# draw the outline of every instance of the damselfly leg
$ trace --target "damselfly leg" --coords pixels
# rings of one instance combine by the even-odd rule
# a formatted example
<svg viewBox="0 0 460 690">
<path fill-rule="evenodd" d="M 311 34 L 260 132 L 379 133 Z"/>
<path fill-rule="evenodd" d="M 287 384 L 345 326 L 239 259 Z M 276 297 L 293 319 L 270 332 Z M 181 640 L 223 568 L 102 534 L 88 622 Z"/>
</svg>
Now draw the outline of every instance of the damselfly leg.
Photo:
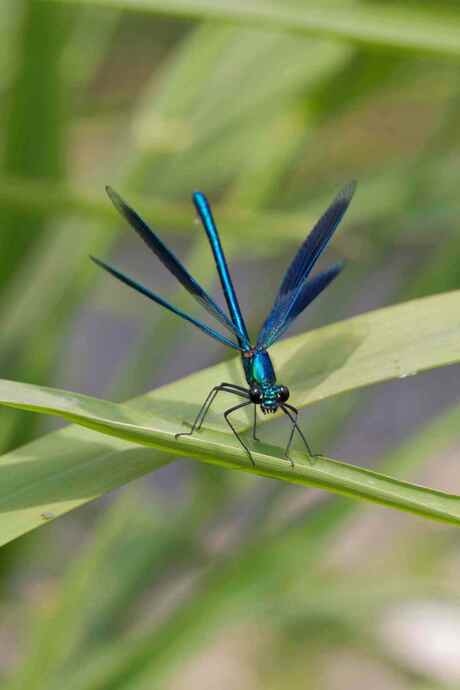
<svg viewBox="0 0 460 690">
<path fill-rule="evenodd" d="M 260 440 L 257 436 L 257 407 L 258 406 L 254 405 L 254 412 L 253 431 L 253 439 L 258 442 L 260 442 Z"/>
<path fill-rule="evenodd" d="M 235 384 L 223 382 L 219 385 L 214 387 L 209 393 L 201 407 L 193 423 L 190 431 L 186 432 L 180 432 L 174 435 L 176 439 L 182 436 L 191 436 L 195 431 L 199 431 L 208 413 L 210 408 L 219 392 L 226 392 L 248 399 L 248 394 L 246 389 Z"/>
<path fill-rule="evenodd" d="M 287 404 L 280 406 L 284 412 L 289 418 L 292 424 L 290 436 L 285 451 L 285 456 L 290 462 L 292 467 L 294 467 L 294 463 L 289 454 L 290 449 L 295 431 L 297 431 L 304 443 L 310 458 L 316 457 L 312 451 L 302 431 L 297 423 L 298 414 L 298 410 L 294 407 Z"/>
<path fill-rule="evenodd" d="M 257 466 L 248 447 L 243 440 L 229 419 L 229 415 L 238 410 L 251 404 L 251 400 L 247 402 L 244 402 L 232 407 L 225 411 L 224 416 L 229 426 L 241 445 L 243 447 L 247 454 L 253 467 Z"/>
</svg>

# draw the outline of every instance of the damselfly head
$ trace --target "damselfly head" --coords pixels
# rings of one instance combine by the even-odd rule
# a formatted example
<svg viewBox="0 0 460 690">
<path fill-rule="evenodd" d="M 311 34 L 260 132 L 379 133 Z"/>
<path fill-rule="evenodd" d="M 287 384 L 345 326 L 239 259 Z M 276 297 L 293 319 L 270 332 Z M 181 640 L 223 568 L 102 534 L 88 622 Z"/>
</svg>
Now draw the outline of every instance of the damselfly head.
<svg viewBox="0 0 460 690">
<path fill-rule="evenodd" d="M 289 397 L 289 390 L 286 386 L 274 385 L 266 387 L 261 387 L 254 383 L 249 390 L 249 397 L 251 402 L 260 406 L 264 414 L 276 412 L 279 406 L 286 402 Z"/>
</svg>

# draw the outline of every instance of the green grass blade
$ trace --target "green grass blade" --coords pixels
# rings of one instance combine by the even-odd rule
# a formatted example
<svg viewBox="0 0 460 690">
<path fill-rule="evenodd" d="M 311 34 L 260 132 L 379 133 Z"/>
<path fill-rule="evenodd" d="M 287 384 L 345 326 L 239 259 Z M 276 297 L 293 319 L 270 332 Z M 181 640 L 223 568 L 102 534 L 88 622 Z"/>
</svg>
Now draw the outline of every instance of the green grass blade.
<svg viewBox="0 0 460 690">
<path fill-rule="evenodd" d="M 204 24 L 194 31 L 165 69 L 161 80 L 164 85 L 159 94 L 156 76 L 144 99 L 145 105 L 136 118 L 135 126 L 140 130 L 144 154 L 141 165 L 135 166 L 136 176 L 142 171 L 143 187 L 154 187 L 158 195 L 166 197 L 183 196 L 200 178 L 200 184 L 209 190 L 219 186 L 219 178 L 239 177 L 240 167 L 257 156 L 260 122 L 266 127 L 269 119 L 275 117 L 289 103 L 320 83 L 321 78 L 335 71 L 350 48 L 328 43 L 320 44 L 291 35 Z M 238 85 L 238 99 L 234 98 L 227 88 L 230 81 Z M 173 155 L 165 159 L 165 150 Z M 215 165 L 216 158 L 219 162 L 218 170 Z"/>
<path fill-rule="evenodd" d="M 5 543 L 87 502 L 150 472 L 159 469 L 170 461 L 170 456 L 113 438 L 109 441 L 84 429 L 73 427 L 50 434 L 2 456 L 2 469 L 6 483 L 0 510 L 3 510 L 0 542 Z"/>
<path fill-rule="evenodd" d="M 175 440 L 175 433 L 180 426 L 179 420 L 144 415 L 126 410 L 122 406 L 96 399 L 55 390 L 2 381 L 0 385 L 1 404 L 22 409 L 60 416 L 90 429 L 179 456 L 189 455 L 198 460 L 230 469 L 238 469 L 263 476 L 312 487 L 326 489 L 343 495 L 365 499 L 443 521 L 460 525 L 460 497 L 455 496 L 413 485 L 364 469 L 319 456 L 312 462 L 308 462 L 303 453 L 293 453 L 294 468 L 283 458 L 282 449 L 262 445 L 260 450 L 252 452 L 257 466 L 253 469 L 234 438 L 228 434 L 206 431 L 189 440 Z M 8 476 L 1 482 L 5 491 L 12 476 L 11 468 L 7 467 Z M 77 489 L 72 496 L 75 500 L 83 498 Z M 62 491 L 69 495 L 69 486 Z"/>
<path fill-rule="evenodd" d="M 190 439 L 175 440 L 175 433 L 182 428 L 183 421 L 192 419 L 206 391 L 221 380 L 240 380 L 237 359 L 200 372 L 152 393 L 128 405 L 119 405 L 76 394 L 7 381 L 0 384 L 0 402 L 6 406 L 57 415 L 93 430 L 116 437 L 115 446 L 111 440 L 107 449 L 105 436 L 90 435 L 81 437 L 81 448 L 72 444 L 66 456 L 66 433 L 71 439 L 76 430 L 70 429 L 48 437 L 50 449 L 42 448 L 37 458 L 27 446 L 5 456 L 0 469 L 2 473 L 0 507 L 4 514 L 0 531 L 2 542 L 43 522 L 45 513 L 55 514 L 54 504 L 63 512 L 164 464 L 173 456 L 189 455 L 201 461 L 300 484 L 328 489 L 337 493 L 377 502 L 455 524 L 460 523 L 460 501 L 457 497 L 409 484 L 363 469 L 322 457 L 310 464 L 302 454 L 295 454 L 296 468 L 292 470 L 279 449 L 262 444 L 254 454 L 258 467 L 253 470 L 234 437 L 223 430 L 220 416 L 213 417 L 206 430 Z M 458 291 L 380 310 L 285 341 L 274 348 L 275 360 L 296 383 L 294 401 L 300 406 L 367 385 L 428 368 L 449 364 L 460 359 L 458 314 L 460 307 L 460 295 Z M 163 452 L 158 454 L 139 446 L 147 446 Z M 92 463 L 88 448 L 97 459 Z M 53 453 L 53 442 L 61 452 Z"/>
<path fill-rule="evenodd" d="M 460 56 L 460 24 L 457 13 L 423 11 L 392 5 L 388 8 L 382 3 L 369 6 L 359 3 L 342 7 L 338 5 L 319 6 L 315 3 L 309 2 L 300 7 L 281 2 L 259 2 L 252 0 L 243 3 L 227 0 L 217 3 L 213 0 L 95 0 L 69 0 L 73 3 L 90 3 L 102 6 L 126 9 L 132 11 L 151 12 L 178 17 L 214 20 L 250 25 L 350 41 L 358 44 L 443 55 Z"/>
<path fill-rule="evenodd" d="M 12 50 L 14 68 L 7 98 L 3 99 L 6 105 L 2 126 L 5 144 L 0 155 L 1 173 L 29 179 L 46 179 L 55 182 L 63 177 L 65 170 L 65 141 L 68 123 L 67 100 L 68 90 L 60 68 L 62 56 L 69 33 L 72 29 L 74 12 L 72 8 L 27 0 L 21 4 L 15 39 L 16 46 Z M 21 263 L 38 241 L 47 234 L 49 217 L 52 209 L 32 209 L 23 200 L 12 206 L 0 204 L 0 226 L 2 230 L 2 250 L 0 254 L 0 293 L 8 289 L 16 274 Z M 27 366 L 29 380 L 37 382 L 50 379 L 50 360 L 45 357 L 37 357 L 35 362 L 29 360 L 24 342 L 17 342 L 13 356 L 5 359 L 0 352 L 0 362 L 3 371 L 8 370 L 11 377 L 22 378 L 22 373 Z M 0 439 L 1 449 L 9 436 L 12 446 L 25 442 L 33 434 L 37 421 L 26 417 L 16 416 L 16 425 L 8 424 L 8 434 Z M 47 314 L 42 313 L 42 323 L 47 325 Z M 43 29 L 46 25 L 47 40 L 43 41 Z M 50 343 L 50 328 L 44 339 Z"/>
</svg>

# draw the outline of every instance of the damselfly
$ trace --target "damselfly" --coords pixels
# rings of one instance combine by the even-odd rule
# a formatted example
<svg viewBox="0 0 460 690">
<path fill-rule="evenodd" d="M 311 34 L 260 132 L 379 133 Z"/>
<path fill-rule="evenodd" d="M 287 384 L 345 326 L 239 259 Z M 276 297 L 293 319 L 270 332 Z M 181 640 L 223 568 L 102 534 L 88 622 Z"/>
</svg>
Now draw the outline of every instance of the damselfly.
<svg viewBox="0 0 460 690">
<path fill-rule="evenodd" d="M 291 421 L 291 430 L 285 450 L 285 457 L 293 464 L 289 453 L 296 430 L 303 441 L 310 457 L 314 454 L 297 422 L 298 410 L 287 402 L 290 394 L 286 386 L 278 384 L 268 349 L 278 340 L 301 313 L 339 274 L 344 264 L 340 262 L 311 278 L 309 276 L 316 262 L 330 241 L 351 200 L 356 186 L 354 182 L 349 184 L 340 192 L 304 241 L 286 272 L 273 306 L 259 333 L 255 344 L 250 340 L 209 204 L 203 193 L 193 193 L 193 201 L 206 233 L 213 253 L 229 314 L 224 311 L 190 274 L 182 264 L 138 214 L 124 202 L 114 190 L 107 186 L 107 192 L 114 205 L 164 265 L 193 297 L 228 331 L 229 335 L 224 335 L 171 304 L 152 291 L 103 261 L 91 257 L 96 263 L 121 281 L 155 302 L 193 324 L 211 337 L 241 353 L 247 388 L 227 381 L 216 385 L 208 394 L 188 432 L 177 433 L 176 437 L 191 435 L 200 429 L 213 402 L 220 391 L 240 397 L 242 401 L 226 410 L 224 416 L 227 423 L 251 461 L 255 465 L 250 449 L 229 418 L 234 412 L 254 404 L 253 439 L 258 440 L 256 433 L 257 407 L 265 414 L 282 410 Z"/>
</svg>

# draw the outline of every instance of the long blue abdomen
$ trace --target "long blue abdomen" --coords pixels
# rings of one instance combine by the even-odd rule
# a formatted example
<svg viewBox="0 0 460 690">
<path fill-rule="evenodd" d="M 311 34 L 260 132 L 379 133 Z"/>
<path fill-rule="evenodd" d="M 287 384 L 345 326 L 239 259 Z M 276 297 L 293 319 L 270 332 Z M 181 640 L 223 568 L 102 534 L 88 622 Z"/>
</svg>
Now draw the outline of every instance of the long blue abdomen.
<svg viewBox="0 0 460 690">
<path fill-rule="evenodd" d="M 193 200 L 198 213 L 201 219 L 211 247 L 214 256 L 224 295 L 231 317 L 233 323 L 239 332 L 238 340 L 241 348 L 245 350 L 249 350 L 250 346 L 249 338 L 244 320 L 228 268 L 217 230 L 210 207 L 206 198 L 201 192 L 195 192 L 193 196 Z"/>
</svg>

